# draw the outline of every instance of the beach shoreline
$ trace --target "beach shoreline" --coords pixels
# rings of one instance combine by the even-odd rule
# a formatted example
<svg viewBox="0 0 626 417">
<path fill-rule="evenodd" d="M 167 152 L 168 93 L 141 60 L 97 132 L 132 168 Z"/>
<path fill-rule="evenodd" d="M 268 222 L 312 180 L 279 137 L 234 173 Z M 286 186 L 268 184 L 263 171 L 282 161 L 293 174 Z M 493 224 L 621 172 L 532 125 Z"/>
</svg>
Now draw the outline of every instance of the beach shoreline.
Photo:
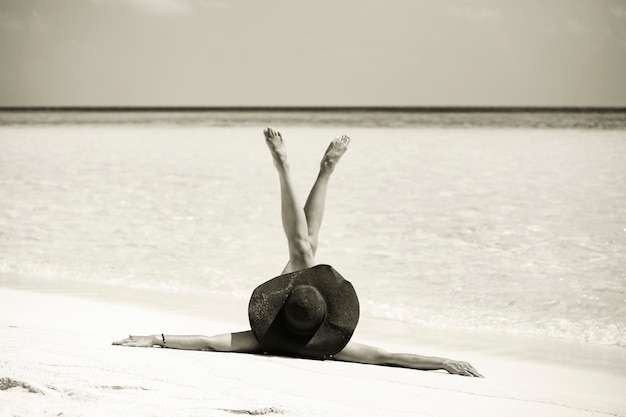
<svg viewBox="0 0 626 417">
<path fill-rule="evenodd" d="M 132 410 L 132 415 L 188 415 L 279 414 L 299 416 L 334 415 L 458 415 L 477 416 L 516 415 L 617 416 L 626 413 L 626 406 L 619 389 L 626 381 L 626 374 L 595 368 L 587 351 L 577 355 L 563 351 L 558 361 L 520 345 L 517 350 L 486 341 L 471 348 L 467 341 L 443 346 L 441 337 L 430 336 L 421 347 L 407 346 L 407 340 L 389 338 L 395 330 L 365 321 L 354 337 L 390 349 L 400 349 L 422 354 L 455 355 L 474 364 L 488 378 L 480 379 L 459 377 L 441 372 L 427 372 L 326 361 L 322 362 L 270 356 L 113 347 L 111 342 L 125 337 L 129 331 L 138 334 L 170 333 L 177 334 L 209 334 L 233 331 L 240 318 L 194 317 L 169 310 L 76 296 L 0 287 L 0 336 L 4 341 L 0 350 L 0 416 L 41 415 L 45 413 L 68 416 L 117 415 Z M 562 346 L 557 343 L 552 347 L 554 358 Z"/>
<path fill-rule="evenodd" d="M 429 351 L 443 351 L 451 355 L 462 354 L 466 352 L 481 353 L 509 358 L 545 361 L 550 360 L 565 365 L 574 365 L 622 376 L 626 375 L 626 349 L 620 346 L 599 344 L 533 334 L 516 334 L 485 330 L 438 327 L 368 316 L 362 312 L 353 340 L 376 345 L 383 344 L 390 349 L 425 349 Z M 176 317 L 171 333 L 181 333 L 177 328 L 185 327 L 185 323 L 197 323 L 197 332 L 214 334 L 218 332 L 230 332 L 248 330 L 247 299 L 232 294 L 175 292 L 83 283 L 38 280 L 31 282 L 24 278 L 8 278 L 0 273 L 0 288 L 61 296 L 67 296 L 99 302 L 122 309 L 137 308 L 164 313 L 169 317 Z M 150 333 L 161 332 L 157 321 L 148 316 L 145 323 L 137 323 L 137 327 L 144 328 Z M 119 329 L 138 334 L 137 328 Z"/>
</svg>

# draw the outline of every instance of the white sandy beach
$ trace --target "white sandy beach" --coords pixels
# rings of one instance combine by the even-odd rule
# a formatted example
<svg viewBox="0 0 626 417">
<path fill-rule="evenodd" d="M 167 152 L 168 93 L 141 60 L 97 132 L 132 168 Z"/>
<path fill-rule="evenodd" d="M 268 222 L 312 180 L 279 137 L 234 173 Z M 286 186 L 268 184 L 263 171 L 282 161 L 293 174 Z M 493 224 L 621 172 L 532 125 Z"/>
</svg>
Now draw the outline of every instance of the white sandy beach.
<svg viewBox="0 0 626 417">
<path fill-rule="evenodd" d="M 128 331 L 138 334 L 168 333 L 211 334 L 235 330 L 232 323 L 210 321 L 142 308 L 53 294 L 3 288 L 0 293 L 0 416 L 113 416 L 117 415 L 154 416 L 158 415 L 181 416 L 277 415 L 302 416 L 617 416 L 626 414 L 626 401 L 622 394 L 626 376 L 586 367 L 526 359 L 515 359 L 515 355 L 494 355 L 486 351 L 464 352 L 460 358 L 471 362 L 488 378 L 482 379 L 461 377 L 439 372 L 428 372 L 327 361 L 313 361 L 270 356 L 118 347 L 110 343 L 125 337 Z M 365 341 L 386 347 L 426 354 L 442 353 L 418 351 L 412 346 L 390 346 L 368 334 Z"/>
</svg>

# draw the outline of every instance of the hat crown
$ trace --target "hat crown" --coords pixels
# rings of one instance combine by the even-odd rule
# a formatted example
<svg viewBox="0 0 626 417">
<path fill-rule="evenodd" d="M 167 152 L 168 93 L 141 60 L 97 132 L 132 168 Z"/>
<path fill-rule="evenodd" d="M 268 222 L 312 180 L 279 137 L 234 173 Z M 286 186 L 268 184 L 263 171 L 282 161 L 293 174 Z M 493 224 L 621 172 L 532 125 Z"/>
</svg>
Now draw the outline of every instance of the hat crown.
<svg viewBox="0 0 626 417">
<path fill-rule="evenodd" d="M 316 288 L 310 285 L 298 285 L 292 290 L 287 298 L 283 307 L 283 312 L 287 328 L 294 334 L 300 336 L 308 336 L 314 334 L 324 320 L 326 313 L 326 304 L 323 297 Z"/>
</svg>

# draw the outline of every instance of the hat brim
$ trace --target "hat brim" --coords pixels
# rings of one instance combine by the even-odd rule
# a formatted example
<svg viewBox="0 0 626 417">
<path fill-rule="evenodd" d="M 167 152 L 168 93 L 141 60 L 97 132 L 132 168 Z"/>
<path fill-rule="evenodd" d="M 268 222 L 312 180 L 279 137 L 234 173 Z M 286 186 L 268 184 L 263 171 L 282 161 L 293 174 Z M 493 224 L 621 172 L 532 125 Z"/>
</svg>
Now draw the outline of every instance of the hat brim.
<svg viewBox="0 0 626 417">
<path fill-rule="evenodd" d="M 282 275 L 265 282 L 255 289 L 250 299 L 248 311 L 251 328 L 257 340 L 266 352 L 283 355 L 323 359 L 335 355 L 345 347 L 352 336 L 359 319 L 359 303 L 354 287 L 329 265 L 317 265 L 317 266 Z M 318 329 L 312 335 L 304 337 L 292 333 L 287 329 L 282 314 L 282 308 L 290 292 L 298 285 L 309 285 L 317 289 L 326 303 L 326 315 Z"/>
</svg>

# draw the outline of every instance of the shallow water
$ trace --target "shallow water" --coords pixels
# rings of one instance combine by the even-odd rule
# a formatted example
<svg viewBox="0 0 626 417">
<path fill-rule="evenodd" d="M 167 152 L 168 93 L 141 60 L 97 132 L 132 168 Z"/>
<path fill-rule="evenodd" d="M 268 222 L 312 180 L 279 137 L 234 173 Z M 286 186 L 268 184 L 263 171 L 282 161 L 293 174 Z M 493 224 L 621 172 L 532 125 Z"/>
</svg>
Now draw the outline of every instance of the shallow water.
<svg viewBox="0 0 626 417">
<path fill-rule="evenodd" d="M 414 127 L 287 126 L 281 129 L 286 140 L 296 184 L 302 203 L 314 178 L 322 154 L 331 138 L 347 132 L 354 140 L 331 181 L 317 261 L 331 264 L 357 287 L 364 317 L 388 319 L 441 329 L 458 328 L 553 337 L 626 347 L 626 130 Z M 6 125 L 0 128 L 0 273 L 5 285 L 47 286 L 84 284 L 122 293 L 129 288 L 218 297 L 243 305 L 256 285 L 278 274 L 286 262 L 286 247 L 280 224 L 278 181 L 259 126 L 227 127 L 141 123 L 127 124 L 66 124 Z"/>
</svg>

